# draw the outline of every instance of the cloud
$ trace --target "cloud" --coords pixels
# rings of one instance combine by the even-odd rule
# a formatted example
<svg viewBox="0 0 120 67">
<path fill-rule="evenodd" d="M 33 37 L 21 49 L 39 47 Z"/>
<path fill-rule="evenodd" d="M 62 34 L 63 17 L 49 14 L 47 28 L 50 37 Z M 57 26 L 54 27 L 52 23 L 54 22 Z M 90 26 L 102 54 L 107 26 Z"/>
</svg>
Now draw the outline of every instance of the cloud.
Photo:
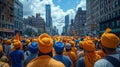
<svg viewBox="0 0 120 67">
<path fill-rule="evenodd" d="M 45 19 L 43 20 L 46 20 L 45 15 L 46 10 L 45 12 L 45 6 L 46 4 L 50 4 L 51 6 L 51 14 L 53 23 L 53 27 L 54 26 L 58 27 L 56 28 L 59 29 L 59 33 L 63 32 L 62 31 L 62 27 L 63 29 L 64 23 L 65 15 L 69 14 L 70 19 L 73 19 L 75 15 L 75 13 L 74 9 L 70 9 L 65 12 L 64 10 L 63 12 L 63 8 L 62 10 L 59 5 L 55 6 L 55 3 L 54 5 L 53 0 L 20 0 L 23 4 L 23 11 L 24 17 L 30 16 L 34 15 L 35 17 L 36 13 L 40 13 L 41 17 Z M 81 2 L 77 7 L 80 5 L 81 7 L 85 7 L 83 6 L 82 6 Z M 84 0 L 80 1 L 83 3 L 85 3 Z M 61 0 L 58 0 L 59 3 Z"/>
<path fill-rule="evenodd" d="M 77 11 L 79 7 L 82 7 L 82 10 L 86 10 L 86 0 L 81 0 L 79 4 L 77 5 L 76 9 Z"/>
</svg>

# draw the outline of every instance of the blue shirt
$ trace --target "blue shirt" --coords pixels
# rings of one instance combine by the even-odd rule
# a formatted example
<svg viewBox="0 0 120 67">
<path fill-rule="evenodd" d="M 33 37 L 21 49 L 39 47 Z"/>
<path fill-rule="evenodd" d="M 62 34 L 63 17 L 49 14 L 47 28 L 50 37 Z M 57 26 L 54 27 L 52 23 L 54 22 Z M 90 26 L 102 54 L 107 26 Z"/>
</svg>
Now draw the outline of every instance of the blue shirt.
<svg viewBox="0 0 120 67">
<path fill-rule="evenodd" d="M 53 58 L 56 60 L 61 61 L 65 66 L 66 67 L 71 67 L 72 66 L 72 62 L 68 56 L 62 55 L 55 55 Z"/>
<path fill-rule="evenodd" d="M 24 66 L 25 66 L 32 60 L 37 57 L 38 57 L 38 54 L 36 53 L 31 53 L 30 56 L 28 56 L 24 62 Z"/>
<path fill-rule="evenodd" d="M 75 67 L 85 67 L 84 57 L 81 57 L 78 61 L 77 66 Z"/>
<path fill-rule="evenodd" d="M 22 67 L 22 61 L 24 57 L 23 51 L 19 50 L 16 50 L 12 52 L 11 51 L 10 56 L 12 60 L 12 67 Z"/>
</svg>

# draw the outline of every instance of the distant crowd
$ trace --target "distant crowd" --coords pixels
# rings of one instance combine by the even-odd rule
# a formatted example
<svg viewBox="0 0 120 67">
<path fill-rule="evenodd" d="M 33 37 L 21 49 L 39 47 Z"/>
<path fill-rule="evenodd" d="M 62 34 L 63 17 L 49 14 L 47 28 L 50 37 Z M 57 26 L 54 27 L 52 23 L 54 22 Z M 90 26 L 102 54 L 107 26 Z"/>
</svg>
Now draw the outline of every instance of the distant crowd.
<svg viewBox="0 0 120 67">
<path fill-rule="evenodd" d="M 107 28 L 105 32 L 100 36 L 102 37 L 95 37 L 85 36 L 81 38 L 80 37 L 72 36 L 50 36 L 49 34 L 45 33 L 41 34 L 39 37 L 21 38 L 18 33 L 16 34 L 14 39 L 10 38 L 11 39 L 5 38 L 0 37 L 0 67 L 120 67 L 120 38 L 113 33 L 109 32 L 112 30 L 109 28 Z"/>
</svg>

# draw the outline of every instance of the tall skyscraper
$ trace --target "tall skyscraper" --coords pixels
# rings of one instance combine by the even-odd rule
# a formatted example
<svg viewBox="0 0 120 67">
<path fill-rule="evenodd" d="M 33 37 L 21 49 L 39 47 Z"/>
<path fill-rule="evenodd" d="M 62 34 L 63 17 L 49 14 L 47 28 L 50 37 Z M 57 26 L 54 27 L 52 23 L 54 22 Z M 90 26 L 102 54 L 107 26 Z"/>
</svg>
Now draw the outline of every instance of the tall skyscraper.
<svg viewBox="0 0 120 67">
<path fill-rule="evenodd" d="M 18 0 L 14 0 L 14 26 L 15 32 L 20 32 L 18 33 L 22 34 L 23 28 L 22 30 L 23 26 L 23 4 Z"/>
<path fill-rule="evenodd" d="M 51 8 L 50 4 L 47 4 L 46 7 L 46 32 L 51 35 L 52 35 L 52 21 L 51 12 Z"/>
<path fill-rule="evenodd" d="M 69 24 L 69 15 L 66 15 L 65 18 L 65 30 L 66 34 L 65 32 L 66 35 L 68 31 L 67 32 Z"/>
<path fill-rule="evenodd" d="M 75 32 L 76 30 L 76 35 L 79 36 L 84 36 L 85 35 L 84 30 L 84 25 L 86 21 L 86 10 L 82 10 L 82 9 L 83 8 L 79 7 L 77 12 L 75 16 L 74 27 Z"/>
</svg>

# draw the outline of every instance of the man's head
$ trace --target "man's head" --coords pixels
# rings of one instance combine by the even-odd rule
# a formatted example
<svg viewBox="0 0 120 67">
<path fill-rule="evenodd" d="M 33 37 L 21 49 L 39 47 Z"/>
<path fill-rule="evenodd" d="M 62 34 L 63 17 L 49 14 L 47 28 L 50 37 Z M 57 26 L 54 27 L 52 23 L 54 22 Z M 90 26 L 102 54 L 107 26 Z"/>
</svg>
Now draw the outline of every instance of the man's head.
<svg viewBox="0 0 120 67">
<path fill-rule="evenodd" d="M 62 42 L 58 42 L 54 44 L 54 48 L 57 54 L 62 54 L 64 49 L 64 44 Z"/>
<path fill-rule="evenodd" d="M 120 42 L 120 40 L 115 34 L 111 33 L 104 33 L 101 37 L 101 44 L 104 52 L 107 52 L 104 50 L 111 51 L 115 51 L 115 49 L 119 46 Z"/>
<path fill-rule="evenodd" d="M 66 51 L 71 51 L 72 47 L 71 44 L 68 43 L 65 45 Z"/>
<path fill-rule="evenodd" d="M 13 50 L 20 49 L 22 49 L 22 43 L 18 40 L 16 40 L 13 44 Z"/>
<path fill-rule="evenodd" d="M 53 45 L 53 40 L 52 39 L 48 34 L 44 33 L 40 35 L 38 39 L 38 43 L 39 51 L 46 54 L 46 53 L 50 53 L 52 51 Z"/>
<path fill-rule="evenodd" d="M 29 51 L 32 53 L 37 53 L 38 51 L 38 43 L 36 42 L 32 42 L 29 47 Z"/>
</svg>

